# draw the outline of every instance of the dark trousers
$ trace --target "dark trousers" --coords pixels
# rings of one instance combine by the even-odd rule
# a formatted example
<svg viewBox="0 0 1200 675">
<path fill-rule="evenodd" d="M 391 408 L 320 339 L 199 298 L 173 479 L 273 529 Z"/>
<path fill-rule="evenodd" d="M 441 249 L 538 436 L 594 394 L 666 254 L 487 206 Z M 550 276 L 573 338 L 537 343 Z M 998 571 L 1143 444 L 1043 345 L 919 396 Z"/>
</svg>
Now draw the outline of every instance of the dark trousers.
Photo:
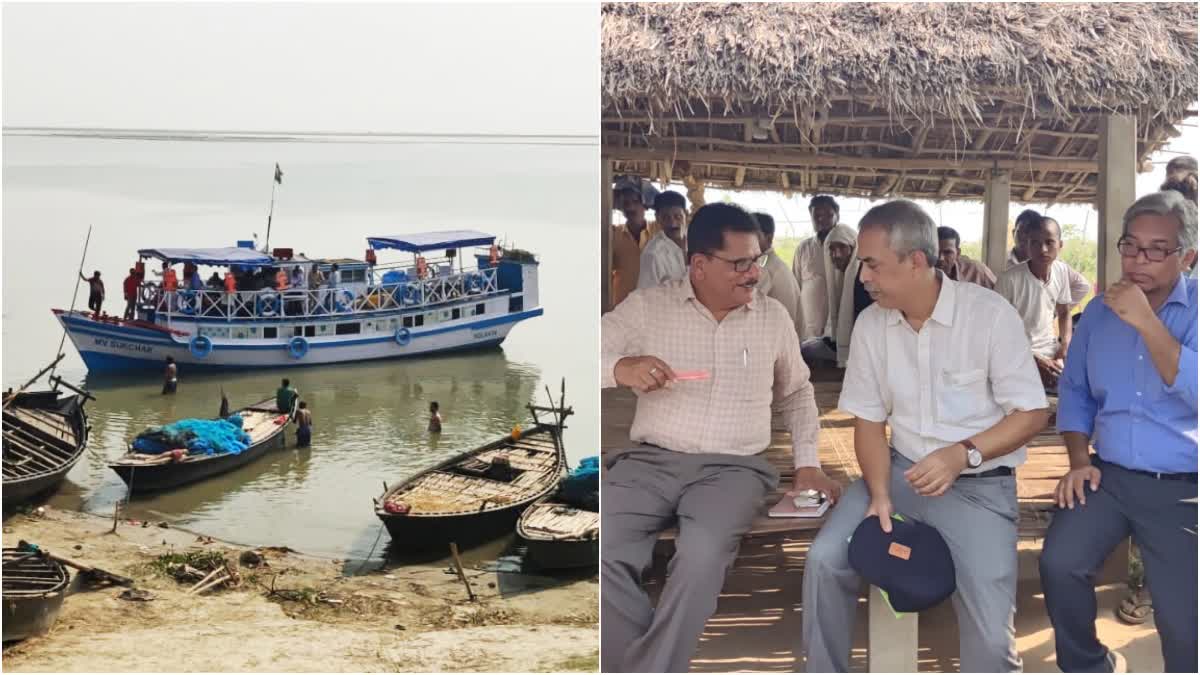
<svg viewBox="0 0 1200 675">
<path fill-rule="evenodd" d="M 170 380 L 166 380 L 163 387 L 162 394 L 166 395 L 176 393 L 177 385 L 177 379 L 172 379 Z"/>
<path fill-rule="evenodd" d="M 126 320 L 131 320 L 135 318 L 136 310 L 136 298 L 129 298 L 127 301 L 123 317 Z"/>
<path fill-rule="evenodd" d="M 297 427 L 296 439 L 297 437 L 296 447 L 309 447 L 311 440 L 311 427 L 307 426 Z"/>
<path fill-rule="evenodd" d="M 101 311 L 103 299 L 102 295 L 91 294 L 88 299 L 88 306 L 90 310 L 97 314 Z"/>
<path fill-rule="evenodd" d="M 1166 671 L 1197 673 L 1197 504 L 1181 501 L 1197 497 L 1196 483 L 1160 480 L 1094 459 L 1093 463 L 1102 471 L 1099 490 L 1086 489 L 1087 504 L 1057 511 L 1047 534 L 1039 566 L 1047 611 L 1054 629 L 1058 667 L 1065 672 L 1106 672 L 1111 668 L 1107 660 L 1108 649 L 1098 641 L 1095 626 L 1097 609 L 1093 579 L 1105 560 L 1123 539 L 1131 535 L 1141 549 Z"/>
</svg>

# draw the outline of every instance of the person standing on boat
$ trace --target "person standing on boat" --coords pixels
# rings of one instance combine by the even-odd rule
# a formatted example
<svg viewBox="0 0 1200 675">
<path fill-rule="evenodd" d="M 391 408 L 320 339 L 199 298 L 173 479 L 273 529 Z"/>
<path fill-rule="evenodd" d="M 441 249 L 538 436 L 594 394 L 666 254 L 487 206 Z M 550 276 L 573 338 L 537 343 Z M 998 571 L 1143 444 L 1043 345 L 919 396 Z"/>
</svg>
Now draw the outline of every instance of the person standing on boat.
<svg viewBox="0 0 1200 675">
<path fill-rule="evenodd" d="M 105 293 L 104 283 L 101 280 L 101 272 L 96 270 L 91 278 L 84 277 L 81 272 L 79 278 L 89 284 L 89 291 L 88 306 L 97 318 L 101 311 Z"/>
<path fill-rule="evenodd" d="M 279 412 L 290 415 L 292 412 L 299 395 L 297 390 L 291 387 L 289 378 L 282 378 L 281 386 L 276 393 L 276 404 Z"/>
<path fill-rule="evenodd" d="M 172 356 L 166 356 L 166 367 L 164 373 L 164 384 L 162 392 L 163 395 L 172 394 L 176 393 L 177 387 L 177 368 L 175 360 Z"/>
<path fill-rule="evenodd" d="M 767 257 L 761 251 L 759 226 L 749 213 L 733 204 L 715 203 L 699 208 L 688 229 L 688 278 L 633 292 L 602 319 L 601 387 L 627 386 L 639 394 L 630 435 L 633 446 L 606 455 L 602 511 L 602 671 L 607 672 L 686 672 L 707 620 L 714 613 L 726 573 L 765 496 L 779 483 L 779 473 L 762 454 L 770 444 L 772 412 L 780 414 L 792 436 L 794 490 L 817 489 L 835 502 L 842 489 L 821 470 L 817 453 L 818 411 L 792 319 L 783 305 L 755 289 Z M 671 571 L 656 608 L 641 585 L 642 574 L 649 564 L 658 533 L 677 522 L 679 529 Z M 704 381 L 678 381 L 675 369 L 697 370 Z"/>
<path fill-rule="evenodd" d="M 294 420 L 297 426 L 296 448 L 308 447 L 311 442 L 312 417 L 305 401 L 299 401 L 297 410 L 294 416 Z"/>
<path fill-rule="evenodd" d="M 188 289 L 194 291 L 204 291 L 204 281 L 196 265 L 192 265 L 190 273 L 188 277 Z"/>
<path fill-rule="evenodd" d="M 135 316 L 138 288 L 140 279 L 135 268 L 129 268 L 129 275 L 123 280 L 123 293 L 126 304 L 123 316 L 124 320 L 132 320 Z"/>
<path fill-rule="evenodd" d="M 304 272 L 300 266 L 294 266 L 292 270 L 290 282 L 292 287 L 299 289 L 305 289 L 305 279 Z"/>
<path fill-rule="evenodd" d="M 442 418 L 439 411 L 439 404 L 436 400 L 430 403 L 430 417 L 428 425 L 428 431 L 431 433 L 440 433 L 442 430 Z"/>
</svg>

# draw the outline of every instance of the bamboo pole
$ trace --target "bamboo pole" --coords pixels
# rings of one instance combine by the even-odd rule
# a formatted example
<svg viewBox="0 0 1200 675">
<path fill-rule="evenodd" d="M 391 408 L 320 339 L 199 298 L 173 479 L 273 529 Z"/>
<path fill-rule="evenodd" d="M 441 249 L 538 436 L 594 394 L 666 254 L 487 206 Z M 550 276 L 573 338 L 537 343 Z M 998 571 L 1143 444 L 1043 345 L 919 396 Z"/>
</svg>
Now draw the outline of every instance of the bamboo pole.
<svg viewBox="0 0 1200 675">
<path fill-rule="evenodd" d="M 449 546 L 453 562 L 458 576 L 466 588 L 468 595 L 469 601 L 474 602 L 476 597 L 468 580 L 466 577 L 459 553 L 458 547 L 456 542 L 450 542 Z"/>
</svg>

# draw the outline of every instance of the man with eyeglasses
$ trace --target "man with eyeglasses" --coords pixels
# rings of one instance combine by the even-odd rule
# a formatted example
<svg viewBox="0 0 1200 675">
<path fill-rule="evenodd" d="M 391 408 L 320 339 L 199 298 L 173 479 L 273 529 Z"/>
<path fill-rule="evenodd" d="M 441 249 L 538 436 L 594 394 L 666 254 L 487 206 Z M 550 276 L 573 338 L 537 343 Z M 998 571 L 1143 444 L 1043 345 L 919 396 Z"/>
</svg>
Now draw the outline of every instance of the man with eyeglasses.
<svg viewBox="0 0 1200 675">
<path fill-rule="evenodd" d="M 1002 273 L 997 279 L 994 290 L 1011 303 L 1022 318 L 1040 376 L 1047 391 L 1055 392 L 1072 334 L 1073 325 L 1070 316 L 1071 298 L 1070 279 L 1065 265 L 1055 265 L 1062 245 L 1060 225 L 1053 218 L 1039 217 L 1023 227 L 1023 241 L 1025 248 L 1026 260 Z"/>
<path fill-rule="evenodd" d="M 1046 537 L 1039 565 L 1046 606 L 1054 630 L 1058 666 L 1065 672 L 1125 672 L 1124 657 L 1100 644 L 1095 629 L 1097 606 L 1093 582 L 1096 572 L 1120 541 L 1131 535 L 1141 551 L 1167 672 L 1197 673 L 1197 281 L 1184 275 L 1196 258 L 1196 206 L 1175 191 L 1151 193 L 1137 200 L 1124 214 L 1124 232 L 1116 247 L 1121 256 L 1122 277 L 1086 308 L 1069 351 L 1060 387 L 1057 427 L 1067 448 L 1071 468 L 1055 489 L 1058 508 Z"/>
<path fill-rule="evenodd" d="M 819 490 L 835 501 L 841 488 L 821 471 L 817 454 L 818 410 L 795 330 L 784 306 L 755 289 L 764 263 L 756 221 L 741 207 L 720 203 L 703 206 L 694 216 L 688 230 L 688 278 L 635 292 L 602 319 L 601 387 L 630 386 L 639 395 L 630 435 L 634 446 L 606 455 L 602 507 L 602 671 L 607 672 L 686 672 L 706 622 L 717 607 L 718 596 L 741 539 L 780 476 L 761 454 L 770 444 L 772 412 L 779 413 L 791 433 L 794 461 L 793 488 Z M 659 532 L 677 523 L 676 554 L 656 608 L 640 584 Z"/>
</svg>

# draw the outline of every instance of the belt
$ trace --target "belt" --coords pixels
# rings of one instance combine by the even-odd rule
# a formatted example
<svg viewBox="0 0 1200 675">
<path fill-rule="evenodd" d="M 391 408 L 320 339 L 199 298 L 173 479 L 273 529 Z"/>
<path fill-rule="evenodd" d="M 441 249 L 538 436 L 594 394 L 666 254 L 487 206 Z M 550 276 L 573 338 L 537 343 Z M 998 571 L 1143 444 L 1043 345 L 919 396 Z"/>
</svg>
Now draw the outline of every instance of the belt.
<svg viewBox="0 0 1200 675">
<path fill-rule="evenodd" d="M 1014 475 L 1014 471 L 1012 467 L 1003 466 L 977 473 L 963 473 L 959 475 L 959 479 L 976 478 L 986 478 L 1006 476 L 1010 476 Z"/>
<path fill-rule="evenodd" d="M 1189 482 L 1194 484 L 1198 483 L 1198 473 L 1174 473 L 1154 472 L 1130 468 L 1104 460 L 1097 456 L 1093 459 L 1098 463 L 1111 466 L 1115 466 L 1127 471 L 1137 474 L 1147 476 L 1157 480 L 1172 481 L 1180 481 Z"/>
<path fill-rule="evenodd" d="M 985 471 L 976 473 L 961 473 L 958 478 L 987 478 L 1007 476 L 1013 476 L 1015 472 L 1012 467 L 1004 466 Z M 888 447 L 893 456 L 906 457 L 892 446 Z"/>
</svg>

